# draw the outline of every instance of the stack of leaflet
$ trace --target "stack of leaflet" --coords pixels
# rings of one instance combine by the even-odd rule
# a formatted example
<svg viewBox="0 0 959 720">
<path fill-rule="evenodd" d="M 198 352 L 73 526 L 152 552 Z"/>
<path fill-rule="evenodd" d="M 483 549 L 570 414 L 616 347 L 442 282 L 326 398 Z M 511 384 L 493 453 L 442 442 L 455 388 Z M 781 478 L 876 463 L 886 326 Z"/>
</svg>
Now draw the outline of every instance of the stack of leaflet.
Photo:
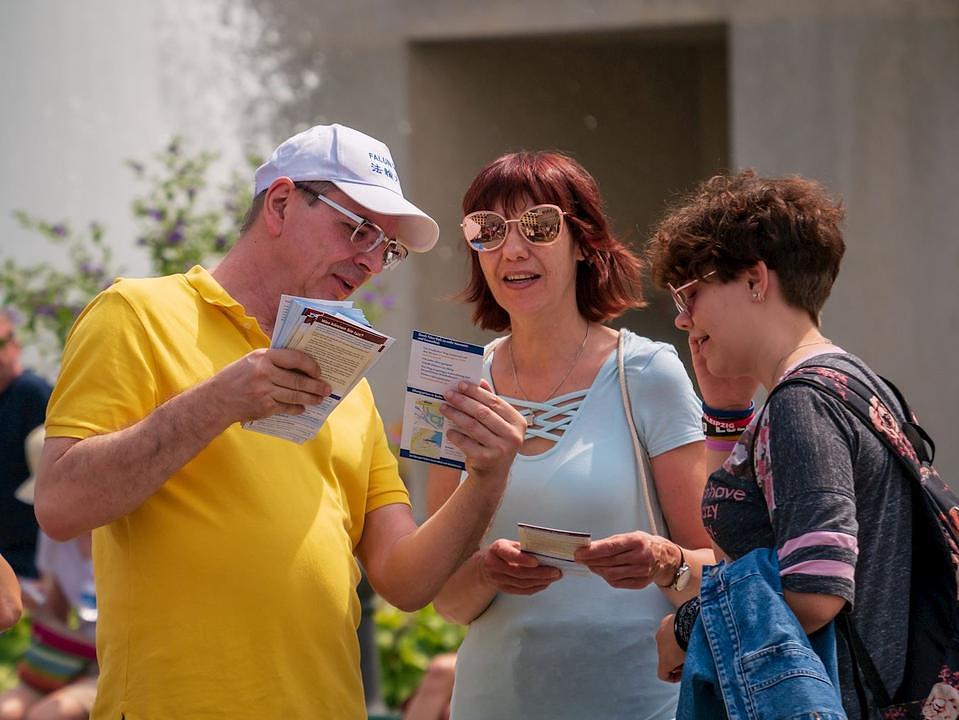
<svg viewBox="0 0 959 720">
<path fill-rule="evenodd" d="M 248 429 L 302 443 L 316 435 L 320 427 L 333 410 L 393 343 L 394 339 L 371 328 L 361 309 L 353 307 L 352 301 L 329 301 L 282 295 L 270 347 L 300 350 L 313 358 L 320 366 L 321 376 L 331 387 L 331 394 L 318 405 L 308 406 L 302 415 L 279 414 L 243 424 Z"/>
</svg>

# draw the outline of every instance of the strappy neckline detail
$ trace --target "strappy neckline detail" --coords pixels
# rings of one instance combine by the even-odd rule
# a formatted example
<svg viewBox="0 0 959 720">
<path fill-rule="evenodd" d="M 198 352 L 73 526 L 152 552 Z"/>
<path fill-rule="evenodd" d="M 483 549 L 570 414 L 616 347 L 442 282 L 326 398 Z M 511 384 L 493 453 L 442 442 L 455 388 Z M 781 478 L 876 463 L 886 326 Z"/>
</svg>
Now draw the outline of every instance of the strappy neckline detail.
<svg viewBox="0 0 959 720">
<path fill-rule="evenodd" d="M 517 459 L 539 459 L 553 453 L 569 431 L 589 397 L 590 393 L 611 366 L 615 369 L 615 359 L 617 350 L 614 348 L 601 365 L 590 386 L 562 394 L 543 402 L 536 402 L 506 395 L 500 396 L 514 407 L 529 421 L 534 416 L 526 432 L 525 440 L 538 437 L 552 442 L 552 446 L 541 452 L 532 454 L 517 453 Z M 500 346 L 498 342 L 487 357 L 489 378 L 494 394 L 496 390 L 492 375 L 493 357 Z M 539 415 L 535 415 L 536 411 L 542 411 Z"/>
<path fill-rule="evenodd" d="M 589 387 L 556 396 L 546 402 L 538 402 L 505 396 L 502 396 L 521 413 L 528 422 L 525 439 L 537 437 L 552 441 L 556 443 L 563 437 L 579 411 L 589 391 Z"/>
</svg>

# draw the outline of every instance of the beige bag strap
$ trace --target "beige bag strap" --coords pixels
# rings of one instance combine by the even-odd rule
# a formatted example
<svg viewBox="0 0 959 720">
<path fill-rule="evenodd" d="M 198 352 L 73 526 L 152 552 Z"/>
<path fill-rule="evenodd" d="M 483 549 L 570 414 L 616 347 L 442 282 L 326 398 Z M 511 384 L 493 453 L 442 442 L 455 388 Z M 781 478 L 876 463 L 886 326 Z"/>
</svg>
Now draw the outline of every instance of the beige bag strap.
<svg viewBox="0 0 959 720">
<path fill-rule="evenodd" d="M 507 340 L 509 336 L 502 336 L 497 338 L 496 338 L 486 345 L 484 352 L 483 358 L 485 362 L 495 350 Z"/>
<path fill-rule="evenodd" d="M 650 476 L 647 472 L 648 456 L 645 449 L 640 442 L 632 411 L 632 404 L 630 399 L 624 364 L 624 348 L 626 336 L 625 331 L 621 329 L 619 333 L 617 355 L 618 378 L 626 416 L 634 451 L 637 471 L 651 533 L 655 535 L 665 535 L 656 521 L 656 513 L 653 508 L 652 498 L 656 491 L 650 484 Z"/>
</svg>

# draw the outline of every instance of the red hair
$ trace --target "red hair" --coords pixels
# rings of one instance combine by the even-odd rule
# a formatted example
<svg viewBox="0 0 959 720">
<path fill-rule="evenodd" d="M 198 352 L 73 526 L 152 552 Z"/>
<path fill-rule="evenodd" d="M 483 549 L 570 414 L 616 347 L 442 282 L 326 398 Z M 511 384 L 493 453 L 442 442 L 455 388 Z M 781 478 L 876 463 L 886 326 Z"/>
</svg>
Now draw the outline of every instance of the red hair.
<svg viewBox="0 0 959 720">
<path fill-rule="evenodd" d="M 566 212 L 565 223 L 585 259 L 577 264 L 576 291 L 578 311 L 587 320 L 601 322 L 617 317 L 627 310 L 646 306 L 641 287 L 642 261 L 618 239 L 612 235 L 596 181 L 576 160 L 558 152 L 519 152 L 503 155 L 482 169 L 465 193 L 462 206 L 464 214 L 501 205 L 507 213 L 512 214 L 525 202 L 556 205 Z M 470 251 L 471 278 L 460 297 L 474 304 L 473 321 L 484 329 L 502 331 L 510 328 L 510 316 L 496 301 L 486 282 L 476 251 Z"/>
</svg>

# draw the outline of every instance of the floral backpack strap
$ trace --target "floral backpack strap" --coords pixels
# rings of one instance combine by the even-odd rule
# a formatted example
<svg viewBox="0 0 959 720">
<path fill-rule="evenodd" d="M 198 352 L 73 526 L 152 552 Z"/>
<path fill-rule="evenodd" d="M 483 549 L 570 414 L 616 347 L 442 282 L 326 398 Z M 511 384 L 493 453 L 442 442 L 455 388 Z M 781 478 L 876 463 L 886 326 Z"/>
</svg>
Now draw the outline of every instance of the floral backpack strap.
<svg viewBox="0 0 959 720">
<path fill-rule="evenodd" d="M 917 500 L 923 513 L 914 519 L 914 523 L 927 523 L 937 540 L 936 547 L 943 555 L 941 568 L 951 567 L 952 572 L 935 573 L 946 584 L 944 591 L 950 603 L 937 618 L 941 635 L 935 642 L 943 667 L 939 677 L 952 676 L 959 668 L 959 535 L 959 496 L 946 484 L 932 464 L 935 452 L 934 441 L 920 425 L 903 395 L 893 383 L 880 377 L 899 402 L 907 419 L 902 424 L 871 388 L 860 380 L 834 368 L 815 366 L 803 366 L 794 371 L 770 393 L 770 397 L 784 386 L 797 383 L 812 386 L 837 399 L 860 419 L 887 448 L 915 482 Z M 861 706 L 866 707 L 859 672 L 884 718 L 914 716 L 902 714 L 908 706 L 921 706 L 928 687 L 904 687 L 906 703 L 893 705 L 876 668 L 850 618 L 843 612 L 838 623 L 840 634 L 845 638 L 854 661 L 854 679 Z M 936 685 L 929 697 L 933 697 Z"/>
</svg>

